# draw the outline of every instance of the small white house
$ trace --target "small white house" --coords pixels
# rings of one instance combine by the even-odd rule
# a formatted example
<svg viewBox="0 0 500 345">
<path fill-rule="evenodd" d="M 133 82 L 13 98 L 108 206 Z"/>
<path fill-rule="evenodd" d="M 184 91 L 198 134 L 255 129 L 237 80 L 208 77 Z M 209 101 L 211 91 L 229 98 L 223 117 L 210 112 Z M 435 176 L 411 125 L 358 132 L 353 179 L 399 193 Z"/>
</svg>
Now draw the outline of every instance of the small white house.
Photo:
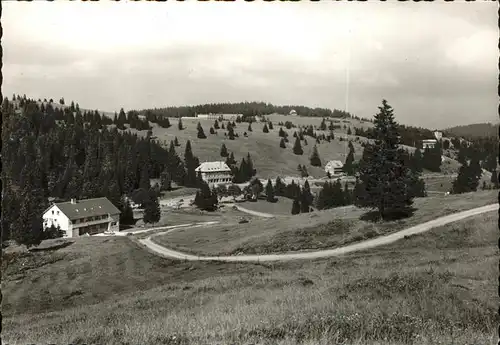
<svg viewBox="0 0 500 345">
<path fill-rule="evenodd" d="M 232 183 L 232 171 L 226 163 L 222 161 L 216 161 L 214 162 L 205 162 L 201 164 L 194 170 L 199 174 L 201 174 L 201 178 L 211 186 L 215 186 L 221 184 L 227 184 Z"/>
<path fill-rule="evenodd" d="M 106 197 L 81 200 L 72 199 L 70 201 L 52 204 L 43 214 L 43 218 L 44 230 L 52 225 L 57 226 L 65 233 L 63 237 L 78 237 L 87 234 L 91 235 L 106 232 L 119 232 L 119 219 L 121 211 L 110 202 Z"/>
<path fill-rule="evenodd" d="M 329 161 L 325 166 L 325 172 L 330 174 L 330 176 L 335 177 L 342 176 L 344 173 L 343 168 L 343 164 L 341 161 L 335 160 L 331 160 L 333 161 Z"/>
<path fill-rule="evenodd" d="M 292 109 L 289 114 L 289 115 L 293 116 L 297 116 L 297 114 L 296 110 Z"/>
</svg>

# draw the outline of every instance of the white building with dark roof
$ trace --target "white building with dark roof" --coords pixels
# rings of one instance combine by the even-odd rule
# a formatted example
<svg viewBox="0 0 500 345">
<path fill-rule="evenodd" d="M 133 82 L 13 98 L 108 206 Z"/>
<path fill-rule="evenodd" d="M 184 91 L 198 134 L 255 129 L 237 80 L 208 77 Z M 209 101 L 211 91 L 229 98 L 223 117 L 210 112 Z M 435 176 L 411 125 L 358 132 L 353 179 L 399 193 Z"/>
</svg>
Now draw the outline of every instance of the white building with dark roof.
<svg viewBox="0 0 500 345">
<path fill-rule="evenodd" d="M 211 186 L 222 184 L 228 184 L 232 182 L 232 171 L 226 163 L 222 161 L 216 161 L 214 162 L 205 162 L 200 164 L 195 170 L 198 174 L 201 174 L 201 178 L 207 183 Z"/>
<path fill-rule="evenodd" d="M 63 231 L 65 237 L 77 237 L 86 234 L 92 235 L 105 232 L 119 232 L 119 220 L 121 211 L 106 198 L 98 198 L 81 200 L 71 199 L 71 201 L 55 203 L 48 208 L 43 214 L 43 223 L 44 229 L 48 228 L 52 225 L 57 226 Z"/>
<path fill-rule="evenodd" d="M 325 166 L 325 172 L 330 174 L 330 176 L 335 177 L 341 176 L 344 174 L 343 167 L 344 166 L 342 162 L 338 160 L 330 160 Z"/>
</svg>

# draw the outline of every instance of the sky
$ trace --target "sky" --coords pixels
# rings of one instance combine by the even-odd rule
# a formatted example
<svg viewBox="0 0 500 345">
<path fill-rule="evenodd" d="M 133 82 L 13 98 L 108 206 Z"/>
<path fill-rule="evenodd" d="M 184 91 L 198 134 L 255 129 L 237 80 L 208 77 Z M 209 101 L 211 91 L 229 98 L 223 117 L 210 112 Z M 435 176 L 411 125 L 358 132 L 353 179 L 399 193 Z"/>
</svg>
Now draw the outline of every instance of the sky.
<svg viewBox="0 0 500 345">
<path fill-rule="evenodd" d="M 174 2 L 165 2 L 3 2 L 3 95 L 10 97 L 13 93 L 35 98 L 74 100 L 83 108 L 111 111 L 200 104 L 222 102 L 262 101 L 280 105 L 300 105 L 346 110 L 360 117 L 372 118 L 384 98 L 392 105 L 396 119 L 400 123 L 434 129 L 481 122 L 498 123 L 498 35 L 496 2 L 456 2 L 451 3 L 405 2 L 269 2 Z"/>
</svg>

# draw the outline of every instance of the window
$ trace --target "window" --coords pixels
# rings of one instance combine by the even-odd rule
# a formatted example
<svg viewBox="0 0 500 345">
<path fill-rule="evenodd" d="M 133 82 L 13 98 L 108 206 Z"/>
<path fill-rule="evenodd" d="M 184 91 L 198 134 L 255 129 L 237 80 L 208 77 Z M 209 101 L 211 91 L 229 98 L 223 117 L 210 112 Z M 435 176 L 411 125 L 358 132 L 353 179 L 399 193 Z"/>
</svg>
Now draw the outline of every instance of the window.
<svg viewBox="0 0 500 345">
<path fill-rule="evenodd" d="M 59 211 L 57 211 L 57 215 L 59 215 Z"/>
<path fill-rule="evenodd" d="M 54 210 L 52 210 L 52 215 L 54 215 Z"/>
</svg>

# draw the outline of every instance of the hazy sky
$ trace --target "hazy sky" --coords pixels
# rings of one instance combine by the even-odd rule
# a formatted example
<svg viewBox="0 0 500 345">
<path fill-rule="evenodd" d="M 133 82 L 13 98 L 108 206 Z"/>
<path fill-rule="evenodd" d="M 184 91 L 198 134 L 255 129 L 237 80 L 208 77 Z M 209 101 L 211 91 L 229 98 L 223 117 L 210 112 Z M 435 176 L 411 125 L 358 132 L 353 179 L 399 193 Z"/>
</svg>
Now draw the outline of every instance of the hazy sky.
<svg viewBox="0 0 500 345">
<path fill-rule="evenodd" d="M 24 94 L 30 97 L 75 100 L 81 107 L 110 111 L 143 108 L 219 102 L 264 101 L 276 104 L 309 105 L 347 110 L 361 117 L 371 117 L 385 97 L 394 108 L 397 120 L 402 123 L 438 128 L 478 122 L 498 122 L 497 77 L 498 49 L 497 2 L 451 3 L 385 3 L 321 2 L 317 3 L 247 2 L 224 3 L 188 1 L 174 2 L 167 3 L 141 2 L 3 2 L 2 14 L 4 61 L 3 95 Z"/>
</svg>

